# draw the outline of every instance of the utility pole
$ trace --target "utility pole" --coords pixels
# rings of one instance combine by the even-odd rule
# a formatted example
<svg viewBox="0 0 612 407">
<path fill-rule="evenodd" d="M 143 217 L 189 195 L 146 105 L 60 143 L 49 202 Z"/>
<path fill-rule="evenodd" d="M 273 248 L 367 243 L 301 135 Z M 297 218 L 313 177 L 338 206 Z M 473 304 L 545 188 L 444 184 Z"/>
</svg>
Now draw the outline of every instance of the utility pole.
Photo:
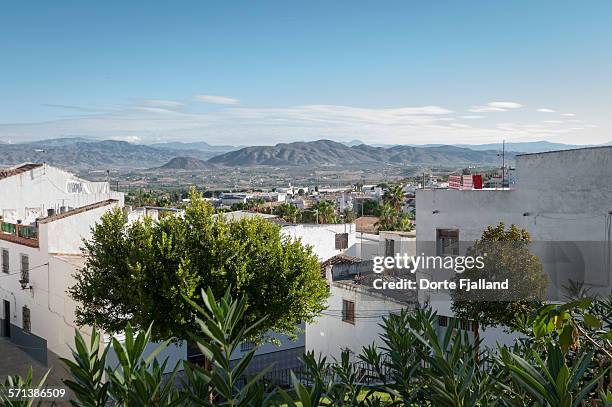
<svg viewBox="0 0 612 407">
<path fill-rule="evenodd" d="M 505 140 L 503 140 L 502 143 L 502 189 L 504 188 L 505 180 Z"/>
</svg>

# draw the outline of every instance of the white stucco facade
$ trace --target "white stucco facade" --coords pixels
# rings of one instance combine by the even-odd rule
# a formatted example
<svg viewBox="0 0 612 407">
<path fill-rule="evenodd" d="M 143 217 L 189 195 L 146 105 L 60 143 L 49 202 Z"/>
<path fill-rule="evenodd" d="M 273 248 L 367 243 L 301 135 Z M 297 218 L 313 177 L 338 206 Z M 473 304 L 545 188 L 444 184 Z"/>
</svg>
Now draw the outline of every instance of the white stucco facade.
<svg viewBox="0 0 612 407">
<path fill-rule="evenodd" d="M 479 190 L 424 189 L 416 191 L 417 253 L 434 254 L 438 230 L 457 230 L 460 245 L 464 248 L 480 237 L 487 226 L 503 222 L 508 226 L 513 224 L 528 231 L 541 252 L 536 253 L 543 261 L 544 269 L 549 275 L 549 300 L 561 299 L 561 286 L 567 284 L 569 278 L 579 280 L 584 276 L 584 281 L 594 292 L 609 293 L 611 288 L 611 274 L 610 255 L 612 251 L 610 239 L 610 224 L 612 213 L 612 147 L 600 147 L 544 153 L 520 155 L 516 157 L 516 181 L 510 189 Z M 444 315 L 451 315 L 449 297 L 433 291 L 419 293 L 421 303 L 427 302 Z M 505 333 L 489 331 L 483 335 L 486 343 L 509 338 Z M 551 246 L 563 252 L 564 260 L 545 255 Z"/>
<path fill-rule="evenodd" d="M 15 167 L 19 173 L 6 177 L 0 177 L 0 213 L 6 221 L 13 222 L 20 220 L 25 224 L 33 222 L 36 218 L 47 216 L 49 208 L 57 213 L 64 209 L 80 207 L 108 199 L 117 199 L 123 206 L 123 194 L 110 190 L 108 182 L 92 182 L 81 179 L 68 172 L 46 164 L 28 164 L 35 167 L 27 171 L 19 172 L 19 166 Z"/>
</svg>

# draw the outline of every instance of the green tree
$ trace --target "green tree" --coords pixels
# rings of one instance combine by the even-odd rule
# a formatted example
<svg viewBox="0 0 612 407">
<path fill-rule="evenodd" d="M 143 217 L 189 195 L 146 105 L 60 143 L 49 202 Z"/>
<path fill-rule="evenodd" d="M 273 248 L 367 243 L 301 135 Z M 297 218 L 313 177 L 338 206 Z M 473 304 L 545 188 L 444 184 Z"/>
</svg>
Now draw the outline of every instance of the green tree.
<svg viewBox="0 0 612 407">
<path fill-rule="evenodd" d="M 263 212 L 265 208 L 266 203 L 264 199 L 260 197 L 249 200 L 246 205 L 249 210 L 252 210 L 256 212 Z"/>
<path fill-rule="evenodd" d="M 410 220 L 410 214 L 405 214 L 395 208 L 388 203 L 384 203 L 380 208 L 379 219 L 375 224 L 379 232 L 380 231 L 409 231 L 413 230 L 413 226 Z"/>
<path fill-rule="evenodd" d="M 317 214 L 317 223 L 323 223 L 321 224 L 331 223 L 335 223 L 336 219 L 336 210 L 334 202 L 329 200 L 320 200 L 313 205 L 311 209 Z"/>
<path fill-rule="evenodd" d="M 296 223 L 300 221 L 301 215 L 300 210 L 296 206 L 289 203 L 284 203 L 279 205 L 274 208 L 273 213 L 274 214 L 282 218 L 287 222 Z"/>
<path fill-rule="evenodd" d="M 502 222 L 495 226 L 489 226 L 483 233 L 481 237 L 466 253 L 470 256 L 482 256 L 484 265 L 482 269 L 474 267 L 468 269 L 457 277 L 474 281 L 485 279 L 489 281 L 503 281 L 508 278 L 509 290 L 498 290 L 493 293 L 489 290 L 455 290 L 451 292 L 453 302 L 452 309 L 458 317 L 478 321 L 480 325 L 485 326 L 505 325 L 511 328 L 516 328 L 517 317 L 526 316 L 530 314 L 539 307 L 544 299 L 548 278 L 543 270 L 543 266 L 539 258 L 530 252 L 529 244 L 531 240 L 528 232 L 513 225 L 508 230 Z"/>
<path fill-rule="evenodd" d="M 347 208 L 342 211 L 342 220 L 346 223 L 350 223 L 354 221 L 355 219 L 355 214 L 353 210 L 348 208 Z"/>
<path fill-rule="evenodd" d="M 383 202 L 384 202 L 392 207 L 397 211 L 401 211 L 404 200 L 404 191 L 402 185 L 395 185 L 388 188 L 388 190 L 384 193 L 383 198 Z"/>
<path fill-rule="evenodd" d="M 248 295 L 249 323 L 267 316 L 266 322 L 254 334 L 257 338 L 270 330 L 294 336 L 297 322 L 312 320 L 323 308 L 329 291 L 320 273 L 319 263 L 311 248 L 294 239 L 282 236 L 278 225 L 258 217 L 229 222 L 221 215 L 213 217 L 213 208 L 194 191 L 183 216 L 170 216 L 155 222 L 149 219 L 129 224 L 126 216 L 120 209 L 107 213 L 93 229 L 91 240 L 84 242 L 84 251 L 88 254 L 85 266 L 75 275 L 76 283 L 68 292 L 80 304 L 76 312 L 78 325 L 96 325 L 108 332 L 121 332 L 128 322 L 136 329 L 145 329 L 156 320 L 152 334 L 155 339 L 187 338 L 187 332 L 195 329 L 195 318 L 191 307 L 184 298 L 197 302 L 201 301 L 200 290 L 209 288 L 219 297 L 230 287 L 233 296 Z"/>
<path fill-rule="evenodd" d="M 363 215 L 376 216 L 380 214 L 381 207 L 378 202 L 372 199 L 365 199 L 362 201 L 363 211 Z"/>
</svg>

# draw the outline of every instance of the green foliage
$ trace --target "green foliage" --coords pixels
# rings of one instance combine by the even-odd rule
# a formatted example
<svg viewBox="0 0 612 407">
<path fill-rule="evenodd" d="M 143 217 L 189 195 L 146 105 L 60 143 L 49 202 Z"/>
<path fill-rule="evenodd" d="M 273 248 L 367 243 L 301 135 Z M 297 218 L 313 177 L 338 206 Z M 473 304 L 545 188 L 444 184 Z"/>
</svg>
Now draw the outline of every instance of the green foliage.
<svg viewBox="0 0 612 407">
<path fill-rule="evenodd" d="M 383 196 L 383 202 L 389 205 L 398 212 L 401 212 L 405 194 L 402 185 L 395 185 L 390 187 L 389 187 Z"/>
<path fill-rule="evenodd" d="M 23 378 L 17 375 L 11 375 L 7 376 L 4 383 L 0 385 L 0 406 L 7 407 L 29 407 L 46 405 L 42 400 L 35 404 L 36 399 L 14 399 L 9 397 L 9 390 L 34 389 L 42 389 L 48 376 L 50 371 L 46 372 L 37 384 L 33 384 L 33 373 L 31 368 L 30 368 L 25 378 Z"/>
<path fill-rule="evenodd" d="M 173 388 L 174 377 L 178 368 L 178 364 L 170 375 L 163 377 L 167 362 L 166 360 L 160 364 L 155 358 L 167 345 L 169 341 L 163 342 L 144 358 L 144 352 L 150 342 L 151 334 L 151 327 L 135 336 L 132 327 L 128 324 L 124 333 L 124 343 L 113 337 L 112 341 L 112 347 L 119 361 L 119 367 L 112 369 L 107 369 L 107 377 L 110 384 L 109 390 L 111 399 L 126 406 L 180 406 L 182 399 Z"/>
<path fill-rule="evenodd" d="M 323 224 L 336 223 L 336 213 L 335 202 L 328 200 L 321 200 L 312 205 L 311 210 L 315 212 L 316 220 L 317 223 Z"/>
<path fill-rule="evenodd" d="M 532 358 L 534 362 L 529 361 L 523 357 L 510 352 L 504 348 L 500 349 L 500 363 L 512 377 L 512 381 L 518 389 L 525 390 L 538 405 L 545 407 L 580 407 L 600 379 L 611 367 L 600 372 L 595 377 L 585 381 L 585 374 L 593 358 L 593 353 L 579 354 L 573 361 L 573 367 L 568 365 L 559 346 L 551 344 L 547 347 L 546 360 L 542 359 L 538 353 L 530 352 L 528 356 Z"/>
<path fill-rule="evenodd" d="M 350 223 L 354 221 L 356 217 L 354 211 L 351 209 L 347 208 L 343 210 L 341 215 L 342 217 L 342 222 L 346 223 Z"/>
<path fill-rule="evenodd" d="M 375 200 L 371 199 L 363 199 L 362 204 L 363 208 L 362 209 L 363 215 L 372 216 L 379 216 L 380 214 L 380 207 L 379 203 Z"/>
<path fill-rule="evenodd" d="M 110 348 L 108 346 L 101 352 L 100 335 L 94 327 L 89 345 L 85 340 L 79 331 L 75 330 L 75 346 L 72 350 L 73 360 L 67 359 L 61 359 L 67 366 L 73 378 L 72 380 L 66 380 L 65 383 L 75 394 L 76 400 L 71 400 L 71 404 L 76 407 L 102 407 L 106 406 L 109 399 L 109 394 L 108 392 L 110 383 L 104 381 L 105 368 L 107 353 Z"/>
<path fill-rule="evenodd" d="M 248 325 L 245 313 L 248 303 L 245 297 L 237 301 L 232 298 L 228 289 L 223 297 L 217 302 L 211 289 L 205 293 L 201 293 L 204 309 L 190 299 L 186 299 L 197 312 L 198 334 L 192 334 L 191 338 L 212 365 L 211 369 L 186 365 L 188 379 L 184 384 L 184 388 L 197 390 L 187 392 L 187 397 L 196 405 L 210 406 L 215 405 L 221 406 L 244 407 L 255 405 L 260 406 L 272 405 L 272 398 L 264 395 L 261 380 L 270 368 L 264 369 L 249 379 L 245 373 L 255 355 L 256 349 L 247 352 L 236 365 L 232 366 L 231 356 L 237 351 L 241 343 L 246 340 L 264 324 L 265 318 Z"/>
<path fill-rule="evenodd" d="M 302 219 L 302 215 L 300 210 L 296 206 L 289 203 L 284 203 L 279 205 L 274 208 L 273 213 L 274 214 L 280 217 L 284 220 L 291 223 L 298 223 Z"/>
<path fill-rule="evenodd" d="M 414 229 L 413 225 L 410 221 L 411 215 L 405 214 L 400 210 L 388 203 L 384 203 L 380 208 L 379 213 L 379 219 L 376 225 L 378 231 L 410 231 Z"/>
<path fill-rule="evenodd" d="M 265 323 L 265 318 L 251 323 L 248 314 L 248 298 L 233 299 L 229 288 L 219 300 L 209 288 L 198 301 L 185 297 L 186 303 L 196 315 L 196 328 L 189 334 L 211 364 L 205 368 L 185 362 L 185 375 L 180 387 L 172 386 L 173 373 L 167 381 L 160 379 L 167 362 L 157 362 L 156 357 L 165 343 L 145 358 L 143 353 L 151 339 L 151 328 L 135 335 L 130 325 L 125 328 L 125 342 L 116 341 L 101 350 L 99 335 L 95 330 L 88 345 L 77 331 L 72 361 L 64 360 L 74 378 L 65 382 L 75 393 L 74 406 L 222 406 L 261 407 L 285 405 L 289 407 L 350 407 L 413 406 L 469 407 L 474 406 L 601 407 L 612 401 L 612 392 L 601 382 L 612 366 L 598 364 L 594 349 L 580 349 L 577 353 L 562 350 L 557 331 L 581 312 L 588 312 L 598 321 L 584 322 L 596 328 L 605 326 L 588 300 L 552 307 L 542 307 L 534 318 L 533 331 L 527 333 L 528 340 L 511 348 L 500 346 L 494 359 L 479 351 L 479 344 L 451 325 L 441 334 L 435 330 L 437 315 L 429 309 L 404 310 L 383 319 L 382 347 L 366 346 L 359 357 L 371 373 L 364 375 L 363 365 L 351 363 L 348 351 L 343 352 L 339 362 L 331 364 L 309 352 L 303 358 L 307 379 L 292 373 L 291 391 L 265 386 L 266 369 L 254 375 L 247 374 L 256 349 L 249 350 L 238 363 L 232 363 L 231 356 L 239 346 Z M 111 345 L 119 360 L 119 366 L 104 369 L 106 357 Z M 31 375 L 24 380 L 13 376 L 4 386 L 30 386 Z M 544 350 L 528 345 L 531 341 L 542 341 L 547 344 Z M 33 405 L 3 403 L 9 406 L 28 406 Z M 102 379 L 102 371 L 107 375 L 107 382 Z"/>
<path fill-rule="evenodd" d="M 485 279 L 489 281 L 500 281 L 509 280 L 509 289 L 503 291 L 497 290 L 494 297 L 489 290 L 456 290 L 451 293 L 453 302 L 452 309 L 458 317 L 478 321 L 483 326 L 504 325 L 517 330 L 517 317 L 526 317 L 539 307 L 544 299 L 548 278 L 544 272 L 542 262 L 530 252 L 529 245 L 531 240 L 528 232 L 513 225 L 507 230 L 502 222 L 495 226 L 489 226 L 483 233 L 481 238 L 467 251 L 467 256 L 483 256 L 484 268 L 480 270 L 476 267 L 468 269 L 456 278 L 466 278 L 475 281 L 479 279 Z"/>
<path fill-rule="evenodd" d="M 121 332 L 129 322 L 136 329 L 145 330 L 155 321 L 164 322 L 153 325 L 152 335 L 154 339 L 164 340 L 172 337 L 185 340 L 197 327 L 191 307 L 185 299 L 201 302 L 200 290 L 209 288 L 219 297 L 231 286 L 233 296 L 248 296 L 249 322 L 255 322 L 266 316 L 265 322 L 252 332 L 254 341 L 270 330 L 294 336 L 298 321 L 309 322 L 321 311 L 328 294 L 327 286 L 321 275 L 318 260 L 309 247 L 296 240 L 282 236 L 278 225 L 258 217 L 247 218 L 231 222 L 220 216 L 213 216 L 213 208 L 194 192 L 183 216 L 170 216 L 154 222 L 149 219 L 129 224 L 125 214 L 119 210 L 105 214 L 100 223 L 93 228 L 91 240 L 84 242 L 88 257 L 86 265 L 75 277 L 76 283 L 70 290 L 71 296 L 81 304 L 76 311 L 77 323 L 81 325 L 97 325 L 107 332 Z"/>
</svg>

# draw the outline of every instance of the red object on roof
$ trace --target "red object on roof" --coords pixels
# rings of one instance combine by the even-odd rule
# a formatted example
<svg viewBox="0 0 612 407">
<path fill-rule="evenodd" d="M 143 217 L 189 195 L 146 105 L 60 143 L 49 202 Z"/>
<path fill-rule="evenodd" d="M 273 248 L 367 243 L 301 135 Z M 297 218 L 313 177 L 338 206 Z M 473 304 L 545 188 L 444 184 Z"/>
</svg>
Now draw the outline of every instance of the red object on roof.
<svg viewBox="0 0 612 407">
<path fill-rule="evenodd" d="M 472 176 L 473 185 L 473 189 L 482 189 L 483 185 L 483 183 L 482 174 L 476 174 Z"/>
</svg>

